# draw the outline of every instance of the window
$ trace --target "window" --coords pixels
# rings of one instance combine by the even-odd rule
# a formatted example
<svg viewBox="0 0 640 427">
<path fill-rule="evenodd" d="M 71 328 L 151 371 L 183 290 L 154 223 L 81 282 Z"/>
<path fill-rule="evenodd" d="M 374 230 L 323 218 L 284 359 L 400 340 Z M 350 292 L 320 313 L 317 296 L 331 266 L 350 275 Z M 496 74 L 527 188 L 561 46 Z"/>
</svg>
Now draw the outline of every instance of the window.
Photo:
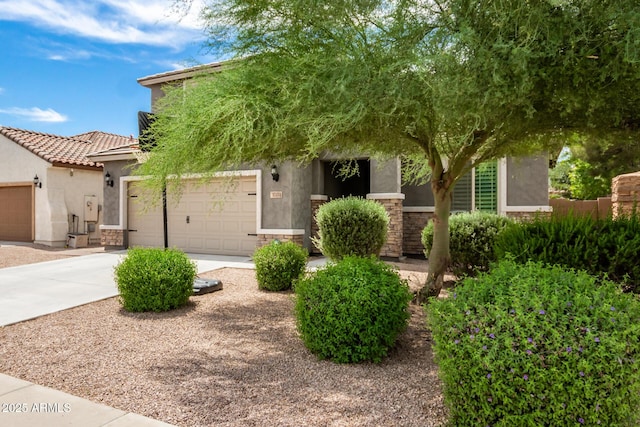
<svg viewBox="0 0 640 427">
<path fill-rule="evenodd" d="M 492 212 L 497 212 L 497 199 L 498 195 L 497 182 L 497 161 L 491 161 L 482 164 L 476 167 L 469 173 L 460 178 L 454 187 L 451 211 L 455 212 L 476 210 Z"/>
<path fill-rule="evenodd" d="M 457 212 L 464 212 L 472 210 L 473 191 L 472 188 L 472 177 L 471 173 L 467 173 L 459 179 L 455 185 L 453 190 L 451 210 L 452 213 Z"/>
<path fill-rule="evenodd" d="M 498 192 L 497 185 L 497 161 L 489 161 L 481 164 L 474 169 L 475 175 L 475 210 L 491 212 L 497 212 L 497 196 Z"/>
</svg>

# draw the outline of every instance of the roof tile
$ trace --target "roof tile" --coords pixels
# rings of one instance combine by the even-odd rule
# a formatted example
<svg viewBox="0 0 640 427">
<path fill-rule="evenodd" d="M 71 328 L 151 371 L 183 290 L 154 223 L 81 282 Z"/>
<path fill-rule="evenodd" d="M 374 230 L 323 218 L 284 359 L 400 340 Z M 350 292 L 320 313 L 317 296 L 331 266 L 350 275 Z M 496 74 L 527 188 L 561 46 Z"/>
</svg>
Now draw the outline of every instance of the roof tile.
<svg viewBox="0 0 640 427">
<path fill-rule="evenodd" d="M 99 168 L 103 164 L 90 161 L 87 154 L 123 146 L 130 146 L 138 141 L 132 136 L 127 137 L 98 131 L 94 131 L 68 137 L 20 129 L 0 126 L 0 134 L 20 145 L 48 162 L 62 165 L 95 167 Z"/>
</svg>

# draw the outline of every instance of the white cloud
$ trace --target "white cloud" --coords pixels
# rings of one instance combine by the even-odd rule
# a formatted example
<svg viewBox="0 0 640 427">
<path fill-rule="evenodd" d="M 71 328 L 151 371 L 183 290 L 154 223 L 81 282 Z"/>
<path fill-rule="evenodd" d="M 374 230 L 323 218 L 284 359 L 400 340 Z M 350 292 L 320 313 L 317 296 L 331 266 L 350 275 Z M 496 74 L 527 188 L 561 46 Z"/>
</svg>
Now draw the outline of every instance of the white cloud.
<svg viewBox="0 0 640 427">
<path fill-rule="evenodd" d="M 88 59 L 94 56 L 98 56 L 84 50 L 62 49 L 64 50 L 57 50 L 54 52 L 48 52 L 44 55 L 50 60 L 59 61 L 64 61 Z"/>
<path fill-rule="evenodd" d="M 62 114 L 61 114 L 50 108 L 44 110 L 37 107 L 33 107 L 28 109 L 15 107 L 14 108 L 0 109 L 0 113 L 25 118 L 30 121 L 39 122 L 44 122 L 59 123 L 68 121 L 68 117 Z"/>
<path fill-rule="evenodd" d="M 202 0 L 195 0 L 188 14 L 183 17 L 170 8 L 170 2 L 165 0 L 23 0 L 19 2 L 12 0 L 0 0 L 0 20 L 8 20 L 26 22 L 38 27 L 48 28 L 61 33 L 70 34 L 111 43 L 135 43 L 158 46 L 180 47 L 202 36 L 198 15 L 203 5 Z"/>
</svg>

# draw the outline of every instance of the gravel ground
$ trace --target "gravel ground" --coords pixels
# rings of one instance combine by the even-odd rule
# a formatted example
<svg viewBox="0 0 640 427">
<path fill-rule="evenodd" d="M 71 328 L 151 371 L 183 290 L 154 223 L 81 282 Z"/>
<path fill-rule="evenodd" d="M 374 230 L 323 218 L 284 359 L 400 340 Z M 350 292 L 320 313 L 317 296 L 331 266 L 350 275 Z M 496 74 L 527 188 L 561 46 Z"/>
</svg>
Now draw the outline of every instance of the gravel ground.
<svg viewBox="0 0 640 427">
<path fill-rule="evenodd" d="M 4 268 L 34 263 L 54 260 L 89 254 L 93 253 L 104 252 L 104 248 L 99 246 L 93 246 L 85 248 L 72 249 L 64 248 L 54 248 L 41 245 L 35 245 L 27 243 L 13 242 L 0 242 L 0 268 Z"/>
<path fill-rule="evenodd" d="M 122 310 L 116 297 L 0 329 L 0 372 L 111 406 L 182 426 L 435 426 L 445 424 L 446 412 L 422 309 L 414 304 L 409 326 L 389 356 L 380 364 L 339 365 L 328 361 L 320 361 L 305 348 L 295 329 L 293 293 L 269 293 L 258 290 L 254 270 L 224 269 L 200 275 L 223 280 L 223 291 L 193 297 L 186 307 L 166 313 L 131 314 Z M 398 264 L 414 288 L 424 277 L 424 263 Z M 21 248 L 16 251 L 23 263 L 39 261 L 38 252 Z M 6 266 L 12 252 L 3 246 L 0 250 L 0 266 Z M 57 255 L 62 252 L 42 250 L 48 255 Z"/>
</svg>

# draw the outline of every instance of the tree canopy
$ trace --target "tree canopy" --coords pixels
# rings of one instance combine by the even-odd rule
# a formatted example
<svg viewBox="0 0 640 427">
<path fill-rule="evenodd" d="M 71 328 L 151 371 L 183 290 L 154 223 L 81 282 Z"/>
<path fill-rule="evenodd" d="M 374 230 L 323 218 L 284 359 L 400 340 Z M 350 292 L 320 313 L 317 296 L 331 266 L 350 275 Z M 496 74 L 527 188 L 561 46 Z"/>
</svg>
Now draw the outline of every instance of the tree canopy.
<svg viewBox="0 0 640 427">
<path fill-rule="evenodd" d="M 429 176 L 436 204 L 434 242 L 430 258 L 430 283 L 442 277 L 449 257 L 447 227 L 452 187 L 470 168 L 486 160 L 539 150 L 568 132 L 588 135 L 597 132 L 637 133 L 640 123 L 640 3 L 636 0 L 354 0 L 210 0 L 203 11 L 210 50 L 232 59 L 220 73 L 198 76 L 193 83 L 167 90 L 167 95 L 158 102 L 152 131 L 159 144 L 140 171 L 157 177 L 160 183 L 169 175 L 195 171 L 212 172 L 253 162 L 288 159 L 308 161 L 327 151 L 350 157 L 364 152 L 374 157 L 403 156 L 409 177 Z"/>
</svg>

